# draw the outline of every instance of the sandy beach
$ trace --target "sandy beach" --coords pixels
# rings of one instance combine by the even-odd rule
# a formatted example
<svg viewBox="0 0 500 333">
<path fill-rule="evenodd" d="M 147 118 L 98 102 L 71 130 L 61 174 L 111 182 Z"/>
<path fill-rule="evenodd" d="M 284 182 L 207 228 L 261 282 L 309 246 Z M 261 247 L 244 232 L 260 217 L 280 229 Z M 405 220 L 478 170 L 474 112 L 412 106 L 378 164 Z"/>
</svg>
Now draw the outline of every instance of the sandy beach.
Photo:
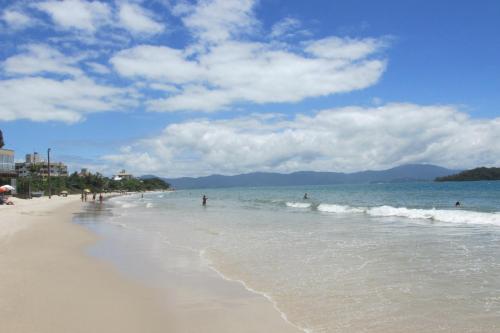
<svg viewBox="0 0 500 333">
<path fill-rule="evenodd" d="M 176 290 L 174 278 L 169 290 L 159 290 L 123 275 L 108 262 L 87 255 L 84 250 L 98 241 L 98 237 L 81 226 L 71 223 L 72 216 L 83 208 L 79 196 L 56 197 L 16 201 L 14 206 L 0 206 L 1 219 L 0 224 L 0 319 L 3 332 L 15 333 L 19 332 L 108 332 L 297 332 L 299 331 L 284 321 L 270 303 L 261 296 L 250 293 L 237 283 L 218 281 L 215 290 L 209 281 L 201 282 L 197 290 Z"/>
</svg>

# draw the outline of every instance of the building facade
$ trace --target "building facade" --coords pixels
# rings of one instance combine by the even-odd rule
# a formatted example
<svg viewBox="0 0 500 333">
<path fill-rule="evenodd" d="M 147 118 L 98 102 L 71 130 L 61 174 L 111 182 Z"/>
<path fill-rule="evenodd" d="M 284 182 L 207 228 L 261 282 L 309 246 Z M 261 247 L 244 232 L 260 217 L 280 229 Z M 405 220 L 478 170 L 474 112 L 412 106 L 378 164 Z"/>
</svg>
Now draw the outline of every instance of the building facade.
<svg viewBox="0 0 500 333">
<path fill-rule="evenodd" d="M 43 162 L 43 161 L 40 156 L 37 152 L 32 153 L 34 154 L 26 154 L 25 157 L 25 163 L 38 163 Z"/>
<path fill-rule="evenodd" d="M 132 174 L 126 172 L 124 169 L 120 171 L 120 172 L 113 176 L 113 179 L 116 180 L 129 180 L 134 178 Z"/>
<path fill-rule="evenodd" d="M 27 177 L 33 174 L 44 178 L 48 176 L 48 171 L 49 171 L 47 163 L 41 159 L 39 153 L 34 153 L 32 154 L 27 154 L 25 158 L 25 162 L 19 163 L 15 163 L 15 171 L 19 177 Z M 67 166 L 63 163 L 59 162 L 50 162 L 50 177 L 57 177 L 68 176 L 68 170 Z"/>
<path fill-rule="evenodd" d="M 0 177 L 12 177 L 16 175 L 15 168 L 14 156 L 14 152 L 13 150 L 5 149 L 0 149 Z"/>
</svg>

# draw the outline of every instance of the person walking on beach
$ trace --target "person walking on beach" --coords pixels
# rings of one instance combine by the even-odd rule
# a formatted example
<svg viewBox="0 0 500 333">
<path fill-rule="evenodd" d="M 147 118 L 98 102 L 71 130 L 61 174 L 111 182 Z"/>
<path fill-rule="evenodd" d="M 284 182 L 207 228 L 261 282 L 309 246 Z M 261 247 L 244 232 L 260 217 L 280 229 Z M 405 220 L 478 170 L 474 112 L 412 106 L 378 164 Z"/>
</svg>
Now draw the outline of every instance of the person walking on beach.
<svg viewBox="0 0 500 333">
<path fill-rule="evenodd" d="M 100 193 L 99 198 L 99 202 L 102 203 L 103 201 L 103 195 L 104 194 Z"/>
<path fill-rule="evenodd" d="M 206 195 L 203 195 L 202 201 L 202 205 L 205 206 L 206 206 L 207 202 L 207 198 Z"/>
</svg>

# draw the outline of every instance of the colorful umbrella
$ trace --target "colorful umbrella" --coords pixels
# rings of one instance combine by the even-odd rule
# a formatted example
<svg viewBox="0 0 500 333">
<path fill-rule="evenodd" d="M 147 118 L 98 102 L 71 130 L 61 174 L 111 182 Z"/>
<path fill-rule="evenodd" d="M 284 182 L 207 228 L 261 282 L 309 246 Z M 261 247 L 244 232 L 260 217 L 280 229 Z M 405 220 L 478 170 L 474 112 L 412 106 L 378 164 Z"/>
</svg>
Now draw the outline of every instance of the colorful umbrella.
<svg viewBox="0 0 500 333">
<path fill-rule="evenodd" d="M 15 190 L 15 188 L 9 185 L 2 185 L 4 186 L 0 186 L 0 192 L 6 192 Z"/>
</svg>

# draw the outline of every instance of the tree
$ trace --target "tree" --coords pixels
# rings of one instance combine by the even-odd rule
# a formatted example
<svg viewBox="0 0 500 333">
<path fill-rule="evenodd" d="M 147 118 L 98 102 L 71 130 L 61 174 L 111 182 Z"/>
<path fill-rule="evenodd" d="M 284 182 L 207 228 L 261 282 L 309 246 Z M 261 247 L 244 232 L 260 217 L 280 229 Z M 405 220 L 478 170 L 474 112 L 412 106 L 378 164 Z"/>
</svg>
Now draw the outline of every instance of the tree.
<svg viewBox="0 0 500 333">
<path fill-rule="evenodd" d="M 63 189 L 71 193 L 81 193 L 84 189 L 88 189 L 94 193 L 112 191 L 137 191 L 160 190 L 166 190 L 171 186 L 163 180 L 158 178 L 139 179 L 137 178 L 116 180 L 106 177 L 99 173 L 93 174 L 89 173 L 83 176 L 79 175 L 76 171 L 68 176 L 51 177 L 52 182 L 51 186 L 55 193 L 60 193 Z M 47 185 L 47 178 L 42 177 L 39 173 L 41 166 L 37 164 L 31 166 L 29 176 L 19 178 L 18 185 L 18 192 L 21 194 L 28 194 L 30 186 L 32 191 L 38 191 L 45 190 Z"/>
</svg>

